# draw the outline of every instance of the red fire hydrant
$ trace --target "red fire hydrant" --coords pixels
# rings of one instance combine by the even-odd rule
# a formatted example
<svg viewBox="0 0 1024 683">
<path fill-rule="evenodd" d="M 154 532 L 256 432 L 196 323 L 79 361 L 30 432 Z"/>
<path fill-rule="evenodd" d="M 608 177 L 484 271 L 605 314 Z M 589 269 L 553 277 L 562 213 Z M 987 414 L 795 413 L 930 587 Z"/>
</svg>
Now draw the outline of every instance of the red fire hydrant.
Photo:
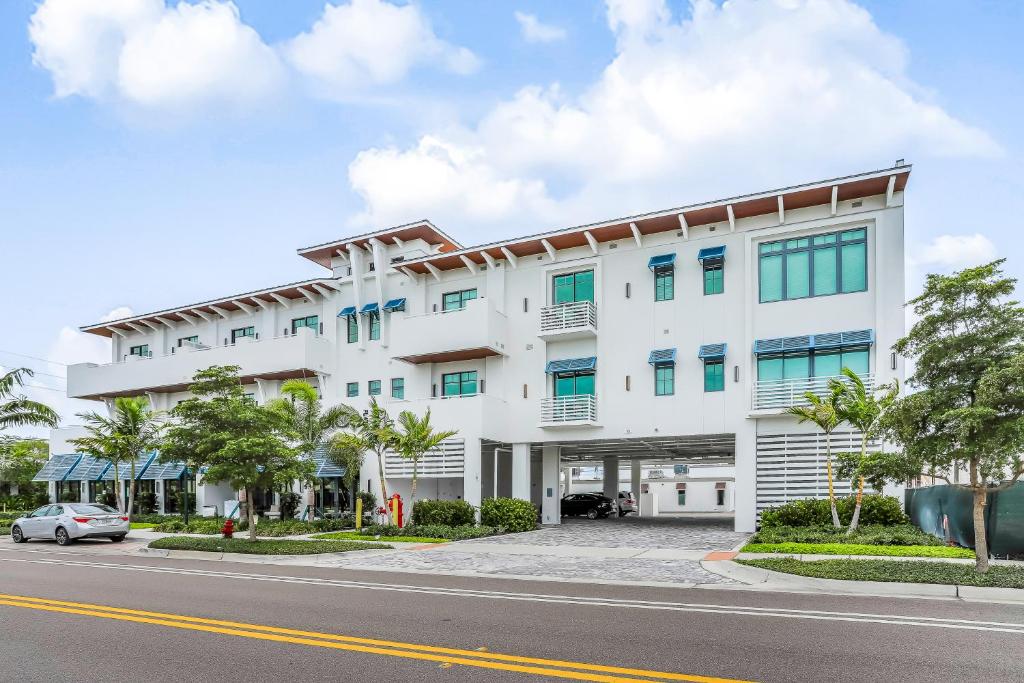
<svg viewBox="0 0 1024 683">
<path fill-rule="evenodd" d="M 222 529 L 223 538 L 228 539 L 233 538 L 233 534 L 234 530 L 233 520 L 229 518 L 226 520 Z"/>
</svg>

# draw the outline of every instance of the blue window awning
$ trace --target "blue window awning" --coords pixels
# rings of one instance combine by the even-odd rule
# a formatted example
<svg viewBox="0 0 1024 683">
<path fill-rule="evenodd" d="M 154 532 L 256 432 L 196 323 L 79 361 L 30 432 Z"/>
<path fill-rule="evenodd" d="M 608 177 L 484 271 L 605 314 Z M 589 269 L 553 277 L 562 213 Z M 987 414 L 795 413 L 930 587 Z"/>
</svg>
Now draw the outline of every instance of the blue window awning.
<svg viewBox="0 0 1024 683">
<path fill-rule="evenodd" d="M 593 371 L 596 366 L 596 357 L 588 357 L 586 358 L 580 358 L 549 361 L 546 366 L 546 374 L 552 374 L 566 372 Z"/>
<path fill-rule="evenodd" d="M 360 309 L 360 313 L 364 314 L 368 314 L 376 312 L 379 310 L 379 306 L 377 302 L 367 303 Z"/>
<path fill-rule="evenodd" d="M 650 352 L 648 362 L 652 365 L 675 365 L 677 354 L 677 348 L 669 348 L 671 349 L 653 350 Z"/>
<path fill-rule="evenodd" d="M 701 249 L 698 253 L 697 259 L 701 262 L 708 260 L 720 260 L 724 259 L 726 248 L 726 246 L 718 246 L 716 247 L 710 247 Z"/>
<path fill-rule="evenodd" d="M 112 463 L 109 461 L 98 459 L 91 456 L 84 456 L 72 475 L 74 480 L 85 481 L 100 481 L 112 467 Z M 114 478 L 111 475 L 110 479 Z"/>
<path fill-rule="evenodd" d="M 345 317 L 353 315 L 356 313 L 356 306 L 349 306 L 341 309 L 336 317 Z"/>
<path fill-rule="evenodd" d="M 167 480 L 180 479 L 185 471 L 185 463 L 175 462 L 169 463 L 153 463 L 140 478 L 144 480 Z"/>
<path fill-rule="evenodd" d="M 53 455 L 41 469 L 33 478 L 32 481 L 65 481 L 73 469 L 77 466 L 84 456 L 81 454 L 73 453 L 75 454 L 61 454 Z"/>
<path fill-rule="evenodd" d="M 665 268 L 672 267 L 676 258 L 675 252 L 670 254 L 665 254 L 651 257 L 647 266 L 652 270 L 659 268 Z"/>
<path fill-rule="evenodd" d="M 403 311 L 405 308 L 406 298 L 402 297 L 389 300 L 385 303 L 384 308 L 385 311 Z"/>
<path fill-rule="evenodd" d="M 756 340 L 754 344 L 754 354 L 759 355 L 808 351 L 814 349 L 835 349 L 871 345 L 875 341 L 872 329 L 831 333 L 826 333 L 774 339 Z"/>
<path fill-rule="evenodd" d="M 727 344 L 725 343 L 718 344 L 710 344 L 701 346 L 698 353 L 698 358 L 704 360 L 723 360 L 726 354 Z"/>
</svg>

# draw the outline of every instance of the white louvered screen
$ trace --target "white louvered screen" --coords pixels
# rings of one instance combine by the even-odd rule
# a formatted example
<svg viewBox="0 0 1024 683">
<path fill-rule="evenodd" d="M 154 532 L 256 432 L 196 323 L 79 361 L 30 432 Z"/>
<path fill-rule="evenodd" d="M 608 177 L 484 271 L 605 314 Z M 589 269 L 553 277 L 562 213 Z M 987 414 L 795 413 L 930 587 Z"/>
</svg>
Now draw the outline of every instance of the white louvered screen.
<svg viewBox="0 0 1024 683">
<path fill-rule="evenodd" d="M 793 500 L 808 498 L 827 498 L 828 492 L 825 437 L 821 434 L 783 434 L 758 434 L 757 439 L 757 460 L 756 469 L 757 481 L 756 500 L 758 517 L 763 509 L 780 505 Z M 831 442 L 834 463 L 837 453 L 858 451 L 860 447 L 860 433 L 852 431 L 840 432 L 832 433 Z M 851 492 L 849 480 L 836 480 L 834 484 L 836 496 L 848 496 Z M 868 449 L 880 449 L 880 441 L 869 441 Z"/>
<path fill-rule="evenodd" d="M 419 460 L 417 468 L 417 478 L 462 477 L 464 472 L 465 439 L 447 439 L 438 448 L 425 454 Z M 385 455 L 385 477 L 406 478 L 411 478 L 413 474 L 413 461 L 405 459 L 389 450 Z"/>
</svg>

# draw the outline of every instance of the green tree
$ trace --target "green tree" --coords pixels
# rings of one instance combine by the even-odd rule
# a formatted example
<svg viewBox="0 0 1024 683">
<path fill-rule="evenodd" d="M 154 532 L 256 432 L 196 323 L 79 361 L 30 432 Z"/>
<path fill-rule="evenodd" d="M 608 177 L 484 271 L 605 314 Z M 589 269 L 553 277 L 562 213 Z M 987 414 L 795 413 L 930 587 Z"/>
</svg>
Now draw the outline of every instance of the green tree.
<svg viewBox="0 0 1024 683">
<path fill-rule="evenodd" d="M 1009 487 L 1024 473 L 1024 362 L 1024 308 L 1013 298 L 1017 281 L 1002 274 L 1003 260 L 999 260 L 949 275 L 928 275 L 922 294 L 910 302 L 918 319 L 908 334 L 894 345 L 894 350 L 917 361 L 908 385 L 916 391 L 898 400 L 884 422 L 888 437 L 903 451 L 871 463 L 875 478 L 899 482 L 922 473 L 950 482 L 951 474 L 966 464 L 970 482 L 952 484 L 972 491 L 977 572 L 988 572 L 989 564 L 984 512 L 988 494 Z"/>
<path fill-rule="evenodd" d="M 0 437 L 0 482 L 7 484 L 15 484 L 18 488 L 18 496 L 31 496 L 37 494 L 44 485 L 39 482 L 33 482 L 32 479 L 47 462 L 49 450 L 47 442 L 41 439 L 24 439 L 12 437 Z M 0 496 L 6 495 L 7 489 L 0 489 Z"/>
<path fill-rule="evenodd" d="M 335 434 L 331 441 L 331 451 L 342 457 L 351 457 L 355 454 L 363 454 L 371 451 L 376 453 L 383 505 L 387 504 L 388 495 L 384 467 L 384 455 L 387 450 L 394 450 L 398 436 L 392 420 L 385 409 L 380 406 L 374 397 L 366 414 L 354 413 L 349 426 L 349 430 Z"/>
<path fill-rule="evenodd" d="M 843 367 L 842 372 L 844 379 L 834 378 L 829 380 L 829 389 L 838 393 L 836 400 L 836 411 L 839 419 L 848 423 L 861 434 L 859 451 L 841 454 L 840 463 L 840 475 L 857 482 L 857 490 L 855 506 L 847 534 L 853 534 L 858 527 L 865 481 L 864 465 L 872 458 L 867 449 L 869 442 L 879 436 L 883 429 L 882 420 L 887 411 L 891 408 L 899 393 L 899 386 L 897 381 L 876 387 L 873 391 L 869 391 L 858 374 L 849 368 Z"/>
<path fill-rule="evenodd" d="M 828 493 L 833 524 L 837 530 L 841 526 L 837 508 L 834 490 L 833 467 L 833 461 L 831 449 L 831 435 L 841 422 L 837 408 L 839 397 L 844 389 L 840 387 L 830 387 L 828 392 L 823 398 L 811 392 L 806 392 L 805 397 L 808 402 L 808 406 L 793 406 L 787 409 L 788 413 L 798 418 L 799 423 L 810 422 L 814 424 L 824 433 L 826 440 L 826 457 Z"/>
<path fill-rule="evenodd" d="M 158 449 L 162 441 L 165 424 L 160 413 L 151 411 L 147 397 L 117 397 L 114 402 L 112 414 L 109 418 L 94 412 L 77 414 L 84 422 L 87 436 L 69 440 L 78 450 L 99 459 L 111 462 L 114 469 L 116 499 L 119 507 L 129 518 L 133 515 L 136 489 L 136 468 L 138 460 L 145 454 Z M 123 506 L 119 473 L 120 463 L 129 463 L 130 479 L 127 506 Z"/>
<path fill-rule="evenodd" d="M 434 432 L 430 421 L 431 413 L 428 408 L 423 418 L 419 418 L 410 411 L 402 411 L 398 417 L 398 430 L 394 444 L 394 450 L 404 458 L 413 461 L 413 473 L 409 509 L 411 514 L 416 498 L 419 459 L 426 453 L 437 447 L 445 440 L 457 434 L 454 430 Z"/>
<path fill-rule="evenodd" d="M 227 482 L 236 490 L 244 491 L 250 541 L 257 541 L 254 506 L 255 492 L 260 489 L 279 489 L 297 479 L 305 482 L 313 476 L 313 463 L 302 456 L 301 449 L 288 445 L 299 437 L 293 430 L 293 426 L 280 411 L 257 404 L 245 396 L 238 376 L 239 366 L 213 366 L 195 374 L 193 383 L 190 387 L 193 397 L 178 404 L 171 412 L 176 422 L 168 431 L 160 457 L 166 461 L 189 462 L 207 467 L 202 480 L 213 484 Z"/>
<path fill-rule="evenodd" d="M 23 387 L 25 378 L 30 378 L 34 376 L 34 372 L 28 368 L 16 368 L 0 376 L 0 430 L 17 427 L 35 426 L 52 427 L 57 427 L 60 419 L 58 414 L 46 405 L 29 399 L 24 395 L 15 393 L 16 387 Z"/>
</svg>

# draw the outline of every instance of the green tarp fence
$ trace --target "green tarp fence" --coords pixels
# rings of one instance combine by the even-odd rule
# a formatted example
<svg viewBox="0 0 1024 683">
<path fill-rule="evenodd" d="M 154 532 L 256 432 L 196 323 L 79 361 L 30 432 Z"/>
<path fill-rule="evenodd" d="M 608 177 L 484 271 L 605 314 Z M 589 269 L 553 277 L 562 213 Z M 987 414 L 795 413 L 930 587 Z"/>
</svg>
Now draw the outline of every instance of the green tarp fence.
<svg viewBox="0 0 1024 683">
<path fill-rule="evenodd" d="M 970 490 L 950 485 L 939 485 L 930 487 L 907 489 L 905 493 L 905 508 L 913 523 L 926 532 L 944 539 L 943 519 L 948 516 L 949 535 L 952 540 L 965 547 L 974 548 L 973 508 L 973 496 Z M 985 522 L 990 552 L 995 557 L 1024 556 L 1024 482 L 1018 482 L 1006 490 L 988 495 L 985 511 Z"/>
</svg>

